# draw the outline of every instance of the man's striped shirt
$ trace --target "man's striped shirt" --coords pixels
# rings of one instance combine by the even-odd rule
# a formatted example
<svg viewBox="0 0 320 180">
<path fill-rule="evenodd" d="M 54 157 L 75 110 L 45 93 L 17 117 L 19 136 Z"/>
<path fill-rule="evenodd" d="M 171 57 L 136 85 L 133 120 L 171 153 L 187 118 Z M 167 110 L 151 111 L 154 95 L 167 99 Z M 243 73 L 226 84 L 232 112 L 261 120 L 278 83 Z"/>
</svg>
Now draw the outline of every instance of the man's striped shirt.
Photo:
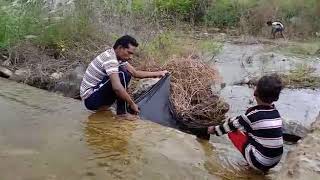
<svg viewBox="0 0 320 180">
<path fill-rule="evenodd" d="M 273 22 L 272 24 L 272 28 L 277 29 L 277 28 L 284 29 L 284 25 L 282 23 L 278 22 Z"/>
<path fill-rule="evenodd" d="M 243 129 L 248 135 L 248 141 L 245 146 L 243 155 L 251 167 L 265 171 L 273 167 L 278 164 L 280 160 L 283 153 L 282 123 L 282 120 L 278 111 L 272 106 L 267 106 L 259 105 L 248 109 L 245 114 L 229 120 L 223 124 L 215 127 L 215 131 L 217 136 L 225 134 L 229 132 L 238 130 L 239 129 Z"/>
<path fill-rule="evenodd" d="M 97 87 L 104 77 L 108 76 L 113 73 L 119 73 L 119 66 L 124 64 L 127 62 L 123 63 L 119 63 L 119 62 L 113 49 L 112 48 L 105 51 L 96 57 L 89 65 L 84 75 L 80 88 L 80 95 L 83 100 L 90 96 L 94 91 L 94 88 Z"/>
</svg>

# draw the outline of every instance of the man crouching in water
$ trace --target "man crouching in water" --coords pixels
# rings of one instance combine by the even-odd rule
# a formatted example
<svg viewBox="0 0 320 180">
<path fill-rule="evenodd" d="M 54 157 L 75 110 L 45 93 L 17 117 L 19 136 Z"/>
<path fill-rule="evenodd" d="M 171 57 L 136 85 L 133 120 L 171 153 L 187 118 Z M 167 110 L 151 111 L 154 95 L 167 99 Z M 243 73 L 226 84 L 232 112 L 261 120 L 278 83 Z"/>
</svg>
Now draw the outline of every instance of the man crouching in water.
<svg viewBox="0 0 320 180">
<path fill-rule="evenodd" d="M 139 113 L 139 108 L 127 92 L 127 87 L 132 76 L 136 78 L 142 78 L 163 77 L 168 71 L 159 71 L 155 72 L 139 71 L 129 64 L 129 62 L 132 58 L 138 45 L 137 40 L 127 34 L 117 40 L 112 48 L 108 49 L 96 57 L 89 65 L 84 75 L 80 88 L 80 95 L 87 109 L 92 110 L 97 110 L 106 109 L 112 105 L 115 101 L 117 104 L 116 109 L 117 115 L 127 116 L 131 120 L 127 107 L 129 107 L 135 114 Z"/>
</svg>

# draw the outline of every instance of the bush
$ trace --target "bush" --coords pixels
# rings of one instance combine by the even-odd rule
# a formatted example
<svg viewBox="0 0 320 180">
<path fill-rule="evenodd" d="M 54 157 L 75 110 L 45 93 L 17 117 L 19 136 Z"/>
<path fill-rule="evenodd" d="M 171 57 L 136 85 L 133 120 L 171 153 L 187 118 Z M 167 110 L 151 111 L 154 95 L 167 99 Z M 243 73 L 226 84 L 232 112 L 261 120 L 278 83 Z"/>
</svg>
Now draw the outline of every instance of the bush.
<svg viewBox="0 0 320 180">
<path fill-rule="evenodd" d="M 232 1 L 218 0 L 217 0 L 215 4 L 209 9 L 207 15 L 206 13 L 205 19 L 208 25 L 211 25 L 219 27 L 234 26 L 239 22 L 240 14 L 236 6 Z"/>
<path fill-rule="evenodd" d="M 43 3 L 35 1 L 31 1 L 26 3 L 16 4 L 11 4 L 6 1 L 1 1 L 0 3 L 1 7 L 0 12 L 0 48 L 4 48 L 30 35 L 35 35 L 40 32 L 42 28 L 39 17 L 41 13 L 41 9 L 43 5 Z"/>
<path fill-rule="evenodd" d="M 185 16 L 191 12 L 196 2 L 195 0 L 155 0 L 156 7 L 157 7 L 159 11 L 164 12 L 167 14 L 180 15 Z"/>
<path fill-rule="evenodd" d="M 54 13 L 50 13 L 43 2 L 34 0 L 34 1 L 11 3 L 0 2 L 2 6 L 0 10 L 0 47 L 5 48 L 22 40 L 31 38 L 35 42 L 40 45 L 52 47 L 56 46 L 62 42 L 68 44 L 73 41 L 82 41 L 95 33 L 90 23 L 91 12 L 90 3 L 87 3 L 83 0 L 76 1 L 75 6 L 75 11 L 67 13 L 62 10 L 57 9 Z"/>
<path fill-rule="evenodd" d="M 175 38 L 173 33 L 167 32 L 169 33 L 164 33 L 160 34 L 152 39 L 151 41 L 147 42 L 143 45 L 142 50 L 146 57 L 151 59 L 155 59 L 158 63 L 162 63 L 166 62 L 171 55 L 174 54 L 178 54 L 181 49 L 181 48 L 178 43 L 176 38 Z"/>
<path fill-rule="evenodd" d="M 209 26 L 214 26 L 222 28 L 228 28 L 232 27 L 239 28 L 242 33 L 258 35 L 267 29 L 265 22 L 270 19 L 282 21 L 285 25 L 286 29 L 286 34 L 290 36 L 308 36 L 316 34 L 320 27 L 320 1 L 316 0 L 284 0 L 280 1 L 276 0 L 265 1 L 261 0 L 150 0 L 133 0 L 125 1 L 103 0 L 85 1 L 87 0 L 75 0 L 72 6 L 55 9 L 49 13 L 50 9 L 46 7 L 45 1 L 32 0 L 24 1 L 20 0 L 16 1 L 0 0 L 0 48 L 5 48 L 27 38 L 31 38 L 41 45 L 54 47 L 58 44 L 63 44 L 67 46 L 72 46 L 73 41 L 82 41 L 93 36 L 97 36 L 101 32 L 105 31 L 109 34 L 113 33 L 119 35 L 126 33 L 130 33 L 135 32 L 145 34 L 152 31 L 159 32 L 159 30 L 174 29 L 181 23 L 194 25 L 195 22 Z M 150 27 L 155 29 L 146 29 Z"/>
</svg>

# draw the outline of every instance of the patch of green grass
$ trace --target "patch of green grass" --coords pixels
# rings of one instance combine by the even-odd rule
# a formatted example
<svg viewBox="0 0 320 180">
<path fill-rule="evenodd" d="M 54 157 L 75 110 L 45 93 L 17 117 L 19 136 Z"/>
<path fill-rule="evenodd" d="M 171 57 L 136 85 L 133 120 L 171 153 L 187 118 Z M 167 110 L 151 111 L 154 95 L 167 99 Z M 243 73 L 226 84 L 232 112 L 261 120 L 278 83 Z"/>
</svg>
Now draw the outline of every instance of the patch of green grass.
<svg viewBox="0 0 320 180">
<path fill-rule="evenodd" d="M 286 75 L 282 75 L 283 80 L 286 86 L 290 88 L 320 88 L 320 77 L 318 76 L 316 76 L 312 73 L 316 70 L 307 65 L 301 64 L 302 65 L 298 65 L 297 68 L 291 71 L 290 72 L 290 73 Z"/>
<path fill-rule="evenodd" d="M 142 44 L 141 48 L 144 55 L 146 55 L 152 59 L 157 60 L 160 64 L 164 63 L 168 60 L 173 57 L 187 57 L 191 55 L 199 55 L 201 56 L 207 53 L 213 54 L 217 54 L 223 48 L 223 44 L 214 40 L 210 39 L 198 40 L 191 38 L 187 36 L 181 36 L 181 33 L 179 33 L 179 36 L 176 36 L 177 32 L 169 31 L 158 35 L 150 41 L 145 44 Z"/>
<path fill-rule="evenodd" d="M 220 52 L 223 46 L 223 44 L 219 42 L 213 40 L 207 39 L 209 40 L 200 40 L 199 44 L 198 42 L 198 47 L 201 52 L 207 52 L 211 53 L 216 54 Z"/>
<path fill-rule="evenodd" d="M 95 35 L 97 32 L 90 23 L 90 17 L 92 14 L 89 4 L 84 0 L 79 0 L 74 3 L 76 7 L 74 11 L 63 14 L 58 8 L 55 13 L 48 13 L 44 6 L 45 4 L 41 1 L 34 1 L 18 1 L 15 3 L 4 1 L 0 1 L 0 48 L 9 48 L 9 47 L 27 39 L 39 45 L 46 47 L 62 47 L 71 46 L 74 41 L 82 41 Z"/>
<path fill-rule="evenodd" d="M 42 27 L 40 21 L 41 21 L 40 16 L 43 3 L 35 1 L 26 2 L 22 3 L 11 4 L 6 1 L 1 1 L 0 4 L 0 47 L 5 48 L 13 44 L 26 37 L 26 36 L 35 35 L 41 31 Z"/>
<path fill-rule="evenodd" d="M 190 56 L 194 57 L 198 57 L 201 59 L 207 57 L 207 55 L 214 55 L 220 52 L 224 44 L 213 39 L 196 39 L 189 36 L 180 32 L 174 31 L 166 31 L 166 32 L 159 34 L 150 41 L 143 43 L 140 47 L 141 51 L 139 52 L 143 59 L 152 59 L 157 61 L 158 63 L 163 64 L 169 60 L 173 58 L 181 58 L 179 57 L 185 58 Z"/>
<path fill-rule="evenodd" d="M 192 51 L 194 47 L 192 44 L 191 39 L 187 38 L 180 38 L 175 35 L 175 32 L 169 31 L 165 32 L 158 35 L 150 41 L 142 45 L 142 52 L 145 54 L 149 57 L 156 60 L 161 64 L 165 63 L 168 60 L 174 56 L 179 57 L 186 55 L 187 55 Z"/>
<path fill-rule="evenodd" d="M 280 51 L 288 54 L 305 55 L 317 55 L 315 54 L 319 53 L 320 47 L 320 42 L 302 42 L 304 43 L 299 43 L 289 44 L 288 46 L 282 47 L 281 46 Z"/>
<path fill-rule="evenodd" d="M 174 42 L 175 42 L 174 37 L 172 33 L 164 33 L 155 37 L 155 38 L 143 45 L 144 47 L 142 51 L 146 53 L 147 55 L 148 56 L 157 60 L 158 61 L 162 62 L 167 60 L 176 48 Z"/>
<path fill-rule="evenodd" d="M 197 2 L 198 1 L 192 0 L 155 0 L 155 4 L 159 10 L 165 12 L 170 13 L 174 13 L 178 14 L 185 15 L 189 14 L 190 12 Z"/>
</svg>

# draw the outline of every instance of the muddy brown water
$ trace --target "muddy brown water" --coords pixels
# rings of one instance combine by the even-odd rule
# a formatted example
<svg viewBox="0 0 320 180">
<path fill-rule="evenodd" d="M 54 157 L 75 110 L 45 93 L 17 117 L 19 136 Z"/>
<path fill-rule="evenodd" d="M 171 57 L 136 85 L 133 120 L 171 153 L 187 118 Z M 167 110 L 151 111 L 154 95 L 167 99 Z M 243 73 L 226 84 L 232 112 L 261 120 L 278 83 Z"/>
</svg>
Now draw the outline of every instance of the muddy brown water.
<svg viewBox="0 0 320 180">
<path fill-rule="evenodd" d="M 225 144 L 223 139 L 216 139 L 216 142 L 210 143 L 198 140 L 193 136 L 146 121 L 126 121 L 116 118 L 109 112 L 92 113 L 85 111 L 79 101 L 67 98 L 22 84 L 18 84 L 4 79 L 0 79 L 0 162 L 0 180 L 79 180 L 132 179 L 256 179 L 263 179 L 264 176 L 248 169 L 240 154 Z"/>
<path fill-rule="evenodd" d="M 282 162 L 267 175 L 263 175 L 250 170 L 241 156 L 233 147 L 226 137 L 217 137 L 211 138 L 210 142 L 198 140 L 193 136 L 149 122 L 139 120 L 132 122 L 115 118 L 110 112 L 91 113 L 84 110 L 80 102 L 24 85 L 15 83 L 4 79 L 0 79 L 0 173 L 1 180 L 72 180 L 139 179 L 239 179 L 273 179 L 283 164 L 287 153 L 282 157 Z M 237 71 L 235 60 L 243 55 L 241 53 L 225 58 L 232 48 L 225 48 L 219 57 L 224 61 L 218 61 L 218 69 L 227 75 L 223 76 L 228 86 L 220 91 L 231 105 L 230 116 L 243 111 L 246 107 L 251 105 L 250 98 L 253 90 L 243 86 L 237 87 L 232 85 L 233 81 L 242 74 Z M 313 117 L 313 110 L 318 108 L 319 91 L 305 90 L 285 90 L 280 98 L 278 107 L 283 106 L 281 113 L 300 121 L 304 118 L 311 121 Z M 286 152 L 296 146 L 285 145 Z M 239 52 L 244 52 L 243 47 L 239 47 Z M 234 62 L 222 62 L 227 60 L 232 61 L 233 56 Z M 263 48 L 258 45 L 257 50 Z M 234 48 L 233 53 L 238 50 Z M 246 49 L 255 49 L 251 47 Z M 304 104 L 300 102 L 305 100 Z"/>
</svg>

